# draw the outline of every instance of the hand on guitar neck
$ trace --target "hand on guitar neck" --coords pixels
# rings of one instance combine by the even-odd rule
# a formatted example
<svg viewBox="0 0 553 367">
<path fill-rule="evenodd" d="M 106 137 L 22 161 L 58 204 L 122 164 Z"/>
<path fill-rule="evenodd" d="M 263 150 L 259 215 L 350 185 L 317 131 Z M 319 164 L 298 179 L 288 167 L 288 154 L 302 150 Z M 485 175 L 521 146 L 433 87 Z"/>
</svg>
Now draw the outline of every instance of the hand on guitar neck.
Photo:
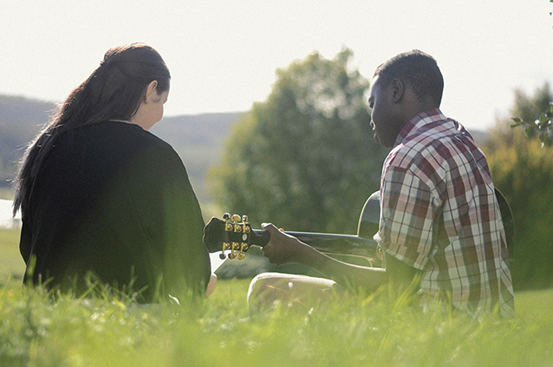
<svg viewBox="0 0 553 367">
<path fill-rule="evenodd" d="M 282 265 L 290 263 L 301 263 L 301 260 L 307 250 L 308 245 L 302 242 L 295 237 L 285 233 L 281 230 L 277 229 L 273 224 L 262 223 L 262 229 L 268 232 L 271 239 L 268 244 L 260 249 L 269 262 L 275 265 Z"/>
</svg>

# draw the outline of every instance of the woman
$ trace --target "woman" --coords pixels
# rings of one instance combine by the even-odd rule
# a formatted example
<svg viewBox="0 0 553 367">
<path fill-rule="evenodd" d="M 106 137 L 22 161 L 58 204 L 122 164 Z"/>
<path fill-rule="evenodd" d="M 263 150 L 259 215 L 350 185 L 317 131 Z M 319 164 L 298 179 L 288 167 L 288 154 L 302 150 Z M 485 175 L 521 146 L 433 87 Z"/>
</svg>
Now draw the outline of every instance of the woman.
<svg viewBox="0 0 553 367">
<path fill-rule="evenodd" d="M 73 90 L 51 122 L 29 147 L 17 179 L 14 213 L 21 209 L 23 223 L 20 242 L 20 251 L 27 265 L 25 281 L 67 291 L 85 292 L 91 282 L 99 282 L 126 292 L 135 291 L 138 302 L 156 302 L 168 294 L 204 294 L 210 275 L 210 259 L 202 241 L 203 221 L 199 205 L 182 162 L 171 146 L 147 131 L 162 118 L 169 90 L 170 72 L 156 50 L 144 44 L 132 44 L 108 50 L 99 66 L 83 83 Z"/>
</svg>

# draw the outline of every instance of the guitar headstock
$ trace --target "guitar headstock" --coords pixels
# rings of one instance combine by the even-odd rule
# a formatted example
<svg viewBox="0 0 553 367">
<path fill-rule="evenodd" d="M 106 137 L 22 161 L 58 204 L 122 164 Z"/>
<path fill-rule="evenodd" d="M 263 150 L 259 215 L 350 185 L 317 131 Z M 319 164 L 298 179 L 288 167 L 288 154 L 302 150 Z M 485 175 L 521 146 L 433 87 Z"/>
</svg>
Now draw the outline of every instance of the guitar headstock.
<svg viewBox="0 0 553 367">
<path fill-rule="evenodd" d="M 232 259 L 236 258 L 240 260 L 244 258 L 246 253 L 252 244 L 251 239 L 253 232 L 249 223 L 246 215 L 241 216 L 237 214 L 232 215 L 225 213 L 222 220 L 213 216 L 204 229 L 204 243 L 210 253 L 221 251 L 220 258 L 224 260 L 227 256 L 226 251 L 230 251 L 228 258 Z"/>
</svg>

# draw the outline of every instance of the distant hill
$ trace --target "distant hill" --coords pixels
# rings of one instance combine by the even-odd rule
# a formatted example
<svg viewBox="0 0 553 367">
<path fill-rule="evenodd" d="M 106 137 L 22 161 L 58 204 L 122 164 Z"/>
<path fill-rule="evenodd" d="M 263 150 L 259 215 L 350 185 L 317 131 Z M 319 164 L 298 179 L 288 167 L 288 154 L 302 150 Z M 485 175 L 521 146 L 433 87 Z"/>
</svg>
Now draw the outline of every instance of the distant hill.
<svg viewBox="0 0 553 367">
<path fill-rule="evenodd" d="M 191 181 L 200 200 L 204 202 L 209 200 L 205 184 L 205 174 L 209 166 L 219 161 L 225 139 L 230 130 L 230 126 L 240 118 L 241 112 L 234 113 L 213 113 L 167 117 L 154 126 L 150 131 L 172 145 L 181 157 L 187 168 Z M 21 97 L 5 96 L 0 95 L 0 188 L 8 188 L 17 171 L 17 166 L 23 155 L 26 147 L 48 121 L 50 116 L 55 109 L 55 104 Z"/>
<path fill-rule="evenodd" d="M 51 113 L 55 109 L 55 104 L 21 97 L 5 96 L 0 96 L 0 188 L 9 186 L 9 180 L 13 179 L 17 169 L 17 165 L 24 153 L 26 146 L 36 135 L 47 121 Z"/>
</svg>

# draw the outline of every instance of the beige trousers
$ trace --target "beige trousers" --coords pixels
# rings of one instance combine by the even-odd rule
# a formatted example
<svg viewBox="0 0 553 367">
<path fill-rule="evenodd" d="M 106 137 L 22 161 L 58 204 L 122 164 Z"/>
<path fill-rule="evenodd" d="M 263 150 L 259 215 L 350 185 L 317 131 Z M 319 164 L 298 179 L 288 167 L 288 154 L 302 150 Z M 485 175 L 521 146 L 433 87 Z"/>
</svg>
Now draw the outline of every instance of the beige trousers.
<svg viewBox="0 0 553 367">
<path fill-rule="evenodd" d="M 280 302 L 289 306 L 302 305 L 310 308 L 321 303 L 338 299 L 346 294 L 346 289 L 334 281 L 327 279 L 298 275 L 279 273 L 263 273 L 258 275 L 251 281 L 248 293 L 248 303 L 249 307 L 260 307 L 272 305 L 276 302 Z"/>
</svg>

